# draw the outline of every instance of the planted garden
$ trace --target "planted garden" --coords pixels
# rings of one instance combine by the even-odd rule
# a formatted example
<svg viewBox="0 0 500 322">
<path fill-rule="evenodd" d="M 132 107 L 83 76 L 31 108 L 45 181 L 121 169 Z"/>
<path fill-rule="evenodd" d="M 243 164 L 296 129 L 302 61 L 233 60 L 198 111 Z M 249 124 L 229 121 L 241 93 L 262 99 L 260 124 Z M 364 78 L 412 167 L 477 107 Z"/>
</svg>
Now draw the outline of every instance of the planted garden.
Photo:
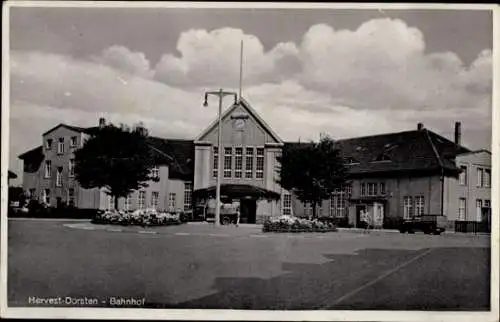
<svg viewBox="0 0 500 322">
<path fill-rule="evenodd" d="M 132 212 L 117 210 L 111 210 L 103 212 L 99 212 L 92 221 L 92 223 L 99 224 L 107 224 L 129 226 L 129 225 L 146 226 L 157 226 L 180 225 L 188 220 L 180 213 L 171 213 L 163 211 L 157 211 L 153 209 L 147 209 L 145 210 L 137 210 Z"/>
<path fill-rule="evenodd" d="M 263 232 L 290 232 L 294 233 L 305 232 L 333 232 L 337 231 L 336 225 L 331 222 L 325 222 L 315 219 L 311 220 L 285 215 L 277 217 L 273 217 L 265 221 L 262 228 Z"/>
</svg>

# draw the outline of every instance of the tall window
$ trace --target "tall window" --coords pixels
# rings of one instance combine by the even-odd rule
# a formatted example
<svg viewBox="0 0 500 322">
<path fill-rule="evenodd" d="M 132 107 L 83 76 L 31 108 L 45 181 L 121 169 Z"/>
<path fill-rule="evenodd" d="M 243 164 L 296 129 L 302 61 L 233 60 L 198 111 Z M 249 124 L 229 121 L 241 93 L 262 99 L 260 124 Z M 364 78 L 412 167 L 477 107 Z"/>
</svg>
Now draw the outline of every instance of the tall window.
<svg viewBox="0 0 500 322">
<path fill-rule="evenodd" d="M 144 191 L 139 191 L 138 207 L 139 209 L 143 209 L 145 206 L 146 196 L 146 192 Z"/>
<path fill-rule="evenodd" d="M 286 192 L 283 196 L 283 204 L 282 211 L 283 215 L 291 215 L 292 204 L 291 203 L 291 194 L 287 193 Z"/>
<path fill-rule="evenodd" d="M 484 186 L 487 187 L 491 187 L 491 169 L 485 169 L 484 172 Z"/>
<path fill-rule="evenodd" d="M 464 198 L 460 198 L 459 201 L 459 207 L 458 220 L 461 221 L 465 221 L 466 219 L 466 199 Z"/>
<path fill-rule="evenodd" d="M 482 219 L 482 211 L 483 203 L 481 199 L 477 199 L 476 202 L 476 221 L 481 221 Z"/>
<path fill-rule="evenodd" d="M 424 215 L 424 196 L 418 196 L 416 197 L 415 198 L 415 206 L 416 216 L 420 216 Z"/>
<path fill-rule="evenodd" d="M 77 136 L 72 136 L 70 140 L 70 147 L 76 147 L 77 145 Z"/>
<path fill-rule="evenodd" d="M 58 139 L 57 152 L 59 154 L 63 154 L 64 152 L 64 138 L 60 138 Z"/>
<path fill-rule="evenodd" d="M 74 188 L 69 188 L 68 191 L 68 205 L 72 207 L 75 205 L 75 193 Z"/>
<path fill-rule="evenodd" d="M 51 139 L 47 139 L 46 142 L 46 149 L 49 150 L 52 148 L 52 144 L 53 140 Z"/>
<path fill-rule="evenodd" d="M 154 166 L 151 170 L 151 175 L 152 179 L 159 180 L 160 176 L 159 168 L 158 166 Z"/>
<path fill-rule="evenodd" d="M 323 212 L 322 202 L 321 201 L 318 205 L 317 212 L 316 216 L 319 217 L 321 217 Z"/>
<path fill-rule="evenodd" d="M 169 193 L 168 206 L 168 208 L 170 212 L 174 212 L 176 207 L 176 193 Z"/>
<path fill-rule="evenodd" d="M 56 186 L 61 187 L 62 185 L 62 173 L 63 169 L 62 167 L 58 167 L 56 173 Z"/>
<path fill-rule="evenodd" d="M 361 183 L 361 196 L 366 196 L 366 185 L 365 183 Z"/>
<path fill-rule="evenodd" d="M 185 183 L 184 186 L 184 210 L 186 211 L 192 208 L 192 183 Z"/>
<path fill-rule="evenodd" d="M 256 178 L 261 179 L 264 177 L 264 148 L 257 148 L 256 165 Z"/>
<path fill-rule="evenodd" d="M 69 173 L 69 177 L 74 177 L 75 173 L 75 159 L 70 159 L 69 162 L 68 169 Z"/>
<path fill-rule="evenodd" d="M 49 205 L 50 203 L 50 189 L 44 189 L 42 193 L 42 200 L 45 204 Z"/>
<path fill-rule="evenodd" d="M 490 200 L 485 199 L 484 202 L 484 207 L 489 208 L 491 208 L 491 204 Z"/>
<path fill-rule="evenodd" d="M 153 209 L 157 209 L 158 208 L 159 198 L 159 192 L 157 191 L 153 191 L 151 195 L 151 206 Z"/>
<path fill-rule="evenodd" d="M 309 202 L 304 202 L 304 215 L 307 216 L 311 216 L 312 214 L 312 210 L 311 203 Z"/>
<path fill-rule="evenodd" d="M 241 147 L 236 147 L 235 150 L 235 178 L 242 178 L 243 162 L 243 148 Z"/>
<path fill-rule="evenodd" d="M 481 168 L 477 168 L 477 187 L 483 187 L 483 169 Z"/>
<path fill-rule="evenodd" d="M 231 178 L 232 166 L 232 147 L 225 147 L 224 150 L 224 178 Z"/>
<path fill-rule="evenodd" d="M 107 208 L 110 209 L 114 209 L 114 203 L 115 197 L 114 197 L 110 195 L 108 195 L 107 198 Z"/>
<path fill-rule="evenodd" d="M 467 166 L 460 166 L 460 169 L 461 171 L 459 175 L 459 184 L 462 185 L 466 185 L 467 183 Z"/>
<path fill-rule="evenodd" d="M 331 196 L 330 201 L 330 216 L 342 218 L 346 216 L 347 212 L 347 205 L 345 195 L 342 193 L 338 194 L 335 194 Z"/>
<path fill-rule="evenodd" d="M 409 219 L 413 216 L 412 201 L 412 197 L 410 196 L 405 196 L 403 200 L 404 204 L 403 218 L 405 219 Z"/>
<path fill-rule="evenodd" d="M 47 160 L 45 163 L 45 178 L 49 178 L 51 177 L 52 169 L 51 164 L 51 160 Z"/>
<path fill-rule="evenodd" d="M 213 147 L 213 177 L 215 178 L 217 177 L 218 167 L 218 156 L 219 158 L 218 151 L 218 147 Z"/>
<path fill-rule="evenodd" d="M 386 191 L 386 187 L 384 182 L 381 182 L 380 185 L 380 194 L 385 195 Z"/>
<path fill-rule="evenodd" d="M 130 210 L 131 206 L 131 197 L 132 196 L 128 195 L 127 196 L 125 199 L 125 204 L 124 206 L 126 211 Z"/>
<path fill-rule="evenodd" d="M 245 178 L 253 178 L 253 164 L 254 152 L 254 148 L 252 147 L 248 147 L 246 148 L 245 163 Z"/>
<path fill-rule="evenodd" d="M 377 195 L 377 183 L 369 183 L 367 184 L 368 196 L 373 196 Z"/>
</svg>

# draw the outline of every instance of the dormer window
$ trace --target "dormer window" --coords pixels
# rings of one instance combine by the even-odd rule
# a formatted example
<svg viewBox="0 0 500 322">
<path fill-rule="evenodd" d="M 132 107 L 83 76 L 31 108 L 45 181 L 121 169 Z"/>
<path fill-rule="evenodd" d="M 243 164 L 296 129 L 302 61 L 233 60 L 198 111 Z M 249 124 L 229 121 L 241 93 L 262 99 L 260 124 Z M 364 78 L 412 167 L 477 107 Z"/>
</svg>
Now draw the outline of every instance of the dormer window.
<svg viewBox="0 0 500 322">
<path fill-rule="evenodd" d="M 151 178 L 154 180 L 159 180 L 160 177 L 159 168 L 156 166 L 151 169 Z"/>
<path fill-rule="evenodd" d="M 46 142 L 46 149 L 49 150 L 52 148 L 52 144 L 53 140 L 51 139 L 47 139 Z"/>
</svg>

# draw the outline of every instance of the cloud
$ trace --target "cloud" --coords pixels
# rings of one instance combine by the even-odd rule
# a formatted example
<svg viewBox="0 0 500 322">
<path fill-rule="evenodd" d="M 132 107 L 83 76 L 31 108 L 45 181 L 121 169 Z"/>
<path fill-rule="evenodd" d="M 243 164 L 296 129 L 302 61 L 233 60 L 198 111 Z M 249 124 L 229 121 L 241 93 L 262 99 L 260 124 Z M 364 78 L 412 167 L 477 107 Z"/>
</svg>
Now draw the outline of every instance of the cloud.
<svg viewBox="0 0 500 322">
<path fill-rule="evenodd" d="M 233 28 L 213 30 L 189 30 L 181 34 L 177 43 L 177 53 L 167 51 L 153 68 L 144 54 L 116 44 L 85 60 L 43 52 L 12 51 L 10 56 L 11 124 L 10 160 L 12 169 L 22 174 L 18 154 L 41 143 L 40 133 L 62 122 L 93 127 L 101 115 L 116 123 L 132 124 L 142 121 L 153 135 L 182 138 L 194 138 L 216 117 L 216 101 L 211 99 L 209 108 L 201 107 L 204 90 L 222 87 L 228 90 L 236 90 L 239 78 L 240 39 L 244 39 L 244 96 L 280 136 L 286 141 L 317 139 L 320 132 L 327 132 L 335 138 L 342 138 L 413 129 L 421 121 L 429 128 L 451 138 L 455 121 L 463 121 L 463 142 L 472 148 L 489 148 L 491 139 L 492 50 L 486 49 L 467 67 L 454 52 L 426 53 L 423 33 L 400 20 L 376 19 L 364 23 L 355 30 L 336 30 L 325 24 L 312 26 L 298 43 L 280 42 L 266 51 L 258 38 Z M 231 104 L 229 98 L 224 107 Z"/>
</svg>

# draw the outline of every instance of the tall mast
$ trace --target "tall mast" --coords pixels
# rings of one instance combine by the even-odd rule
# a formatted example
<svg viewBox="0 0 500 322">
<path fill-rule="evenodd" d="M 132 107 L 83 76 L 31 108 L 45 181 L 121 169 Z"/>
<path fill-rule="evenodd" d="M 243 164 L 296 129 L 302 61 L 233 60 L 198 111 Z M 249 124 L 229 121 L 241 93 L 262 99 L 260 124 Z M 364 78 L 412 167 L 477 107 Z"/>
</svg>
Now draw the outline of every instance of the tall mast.
<svg viewBox="0 0 500 322">
<path fill-rule="evenodd" d="M 239 101 L 241 101 L 242 93 L 242 83 L 243 75 L 242 77 L 243 69 L 243 40 L 241 40 L 240 55 L 240 63 L 239 88 L 239 92 L 238 97 Z"/>
</svg>

